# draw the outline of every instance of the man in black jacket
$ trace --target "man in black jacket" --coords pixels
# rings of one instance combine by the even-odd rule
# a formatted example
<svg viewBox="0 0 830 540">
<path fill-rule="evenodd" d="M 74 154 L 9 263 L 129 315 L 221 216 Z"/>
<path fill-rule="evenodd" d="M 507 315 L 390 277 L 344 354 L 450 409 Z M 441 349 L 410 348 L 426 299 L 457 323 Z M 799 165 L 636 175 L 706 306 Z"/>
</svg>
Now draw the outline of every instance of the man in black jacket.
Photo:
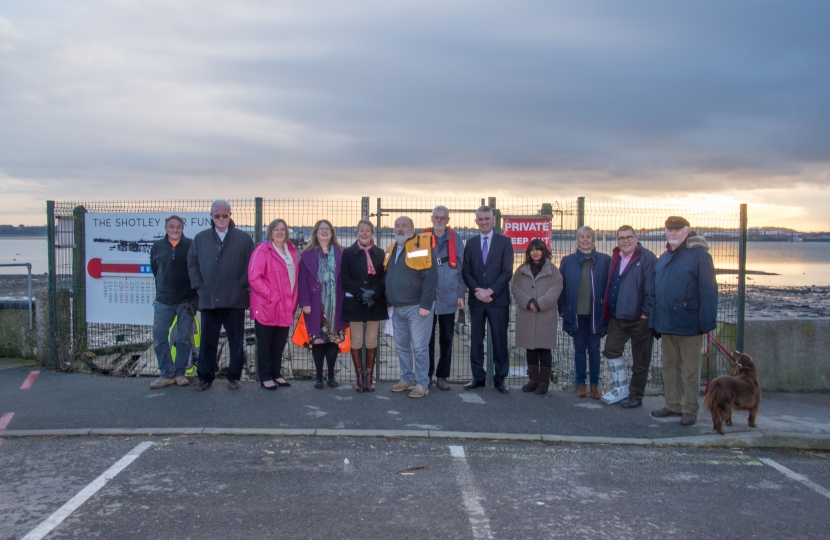
<svg viewBox="0 0 830 540">
<path fill-rule="evenodd" d="M 150 255 L 152 272 L 155 279 L 155 291 L 153 333 L 154 348 L 161 376 L 149 385 L 152 390 L 172 385 L 187 386 L 189 382 L 185 375 L 186 364 L 191 352 L 191 330 L 196 309 L 196 293 L 192 288 L 188 273 L 187 256 L 192 240 L 183 236 L 184 221 L 180 216 L 173 215 L 165 219 L 165 237 L 152 245 Z M 176 350 L 177 362 L 173 361 L 168 336 L 175 318 L 177 331 Z"/>
<path fill-rule="evenodd" d="M 471 346 L 470 357 L 473 380 L 464 387 L 468 390 L 485 385 L 486 375 L 484 364 L 484 347 L 485 325 L 489 320 L 489 326 L 492 337 L 494 366 L 493 384 L 498 391 L 506 394 L 509 390 L 503 381 L 509 374 L 509 352 L 507 338 L 509 319 L 510 291 L 509 286 L 513 272 L 513 251 L 510 239 L 493 231 L 494 221 L 494 212 L 490 206 L 481 206 L 476 212 L 476 221 L 481 234 L 469 239 L 465 245 L 462 275 L 469 290 L 468 301 L 471 317 Z"/>
<path fill-rule="evenodd" d="M 603 315 L 609 322 L 604 351 L 604 356 L 610 360 L 622 357 L 625 344 L 630 340 L 633 356 L 631 381 L 629 385 L 629 397 L 620 403 L 623 408 L 635 408 L 641 406 L 652 355 L 653 337 L 649 325 L 649 315 L 654 302 L 654 269 L 657 260 L 655 254 L 640 244 L 632 227 L 628 225 L 622 225 L 617 232 L 618 247 L 613 250 L 609 280 L 603 305 Z"/>
<path fill-rule="evenodd" d="M 211 228 L 196 234 L 188 254 L 188 267 L 191 283 L 198 293 L 198 307 L 201 312 L 201 345 L 197 370 L 199 378 L 198 390 L 203 391 L 209 389 L 215 377 L 219 335 L 223 325 L 227 336 L 230 360 L 227 375 L 229 389 L 238 390 L 244 364 L 244 335 L 245 311 L 249 305 L 247 268 L 254 246 L 251 236 L 236 228 L 231 218 L 231 206 L 226 200 L 216 200 L 211 207 Z"/>
</svg>

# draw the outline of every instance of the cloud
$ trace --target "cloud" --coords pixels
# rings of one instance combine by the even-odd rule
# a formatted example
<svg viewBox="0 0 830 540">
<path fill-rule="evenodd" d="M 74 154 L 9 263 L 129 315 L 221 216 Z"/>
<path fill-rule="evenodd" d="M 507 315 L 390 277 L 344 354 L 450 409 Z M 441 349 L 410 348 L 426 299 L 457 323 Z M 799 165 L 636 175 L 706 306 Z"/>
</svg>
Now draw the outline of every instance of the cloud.
<svg viewBox="0 0 830 540">
<path fill-rule="evenodd" d="M 382 179 L 384 189 L 402 193 L 399 183 L 416 182 L 451 193 L 546 192 L 649 196 L 702 191 L 773 190 L 784 182 L 818 189 L 828 182 L 830 138 L 830 37 L 825 28 L 830 9 L 826 2 L 586 2 L 570 5 L 553 2 L 281 2 L 104 1 L 80 0 L 70 7 L 61 3 L 16 4 L 0 12 L 0 169 L 31 186 L 49 185 L 53 197 L 77 196 L 80 191 L 107 198 L 133 192 L 132 184 L 171 192 L 188 198 L 194 186 L 210 193 L 232 188 L 242 193 L 259 193 L 278 177 L 285 193 L 302 196 L 310 182 L 332 192 L 379 189 L 365 179 Z"/>
</svg>

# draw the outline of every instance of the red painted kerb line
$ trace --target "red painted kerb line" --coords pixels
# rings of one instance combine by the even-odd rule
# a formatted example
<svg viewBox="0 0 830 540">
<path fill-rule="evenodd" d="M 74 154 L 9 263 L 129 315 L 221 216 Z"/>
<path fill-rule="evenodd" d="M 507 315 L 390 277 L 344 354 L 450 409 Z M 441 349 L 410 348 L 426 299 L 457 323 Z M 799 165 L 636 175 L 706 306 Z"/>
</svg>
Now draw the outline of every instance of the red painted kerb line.
<svg viewBox="0 0 830 540">
<path fill-rule="evenodd" d="M 3 413 L 0 417 L 0 430 L 5 430 L 15 413 L 11 412 L 12 413 Z"/>
<path fill-rule="evenodd" d="M 35 380 L 41 372 L 39 371 L 31 371 L 25 379 L 21 385 L 20 390 L 27 390 L 31 388 Z"/>
</svg>

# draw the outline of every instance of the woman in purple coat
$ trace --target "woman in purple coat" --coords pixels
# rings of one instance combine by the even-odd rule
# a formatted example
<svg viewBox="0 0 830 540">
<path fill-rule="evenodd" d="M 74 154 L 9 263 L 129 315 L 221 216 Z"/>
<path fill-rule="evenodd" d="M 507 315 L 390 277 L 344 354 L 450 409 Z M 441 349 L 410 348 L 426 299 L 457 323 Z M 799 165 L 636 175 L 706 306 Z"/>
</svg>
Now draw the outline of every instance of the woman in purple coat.
<svg viewBox="0 0 830 540">
<path fill-rule="evenodd" d="M 339 386 L 334 377 L 334 368 L 339 350 L 338 344 L 345 339 L 345 331 L 349 324 L 341 320 L 341 313 L 344 296 L 339 277 L 342 253 L 342 248 L 338 242 L 332 224 L 327 220 L 320 220 L 314 226 L 310 241 L 300 256 L 299 271 L 299 304 L 302 308 L 316 369 L 315 388 L 324 388 L 322 369 L 324 358 L 328 366 L 327 384 L 333 388 Z"/>
</svg>

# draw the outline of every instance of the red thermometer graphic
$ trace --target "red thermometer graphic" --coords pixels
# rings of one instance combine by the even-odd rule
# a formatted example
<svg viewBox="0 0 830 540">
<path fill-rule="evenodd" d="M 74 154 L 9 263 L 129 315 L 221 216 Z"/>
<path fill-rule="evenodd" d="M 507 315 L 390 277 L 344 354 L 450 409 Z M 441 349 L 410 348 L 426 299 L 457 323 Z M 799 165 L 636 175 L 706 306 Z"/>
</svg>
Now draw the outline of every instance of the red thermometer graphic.
<svg viewBox="0 0 830 540">
<path fill-rule="evenodd" d="M 89 276 L 96 279 L 104 277 L 118 276 L 135 277 L 143 276 L 150 277 L 152 273 L 151 265 L 131 262 L 105 261 L 100 258 L 92 258 L 89 262 L 87 268 Z"/>
</svg>

